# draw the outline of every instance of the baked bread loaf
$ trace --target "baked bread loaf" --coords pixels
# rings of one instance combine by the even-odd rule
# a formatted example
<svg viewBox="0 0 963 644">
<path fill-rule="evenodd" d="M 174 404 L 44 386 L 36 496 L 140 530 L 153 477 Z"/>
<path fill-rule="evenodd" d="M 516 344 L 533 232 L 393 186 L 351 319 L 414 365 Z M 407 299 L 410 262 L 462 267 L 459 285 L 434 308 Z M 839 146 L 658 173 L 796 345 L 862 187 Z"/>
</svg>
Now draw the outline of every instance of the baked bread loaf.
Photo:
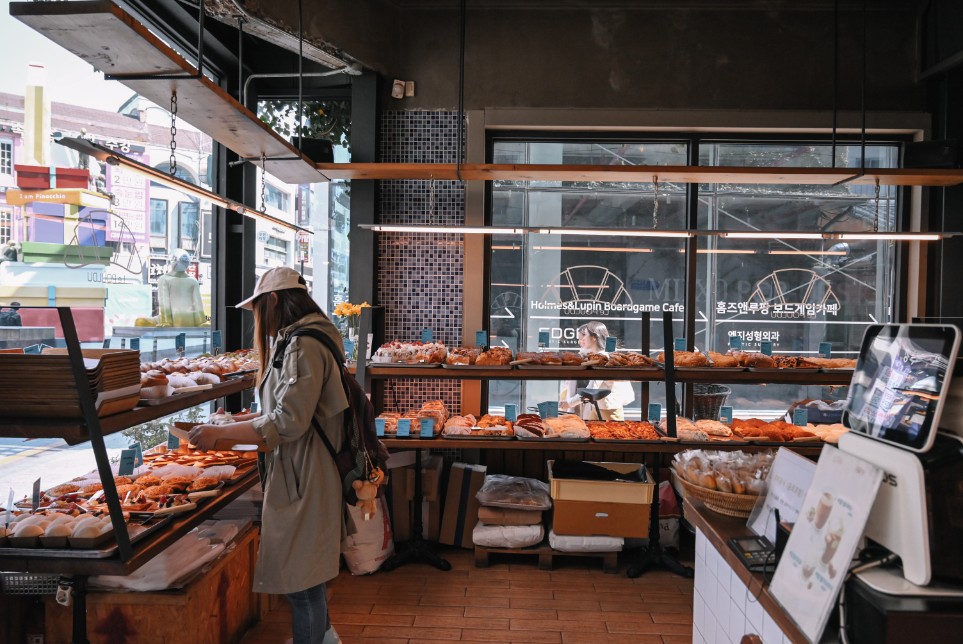
<svg viewBox="0 0 963 644">
<path fill-rule="evenodd" d="M 480 353 L 475 360 L 475 365 L 498 366 L 508 365 L 513 359 L 512 353 L 510 349 L 503 347 L 492 347 L 487 350 Z"/>
</svg>

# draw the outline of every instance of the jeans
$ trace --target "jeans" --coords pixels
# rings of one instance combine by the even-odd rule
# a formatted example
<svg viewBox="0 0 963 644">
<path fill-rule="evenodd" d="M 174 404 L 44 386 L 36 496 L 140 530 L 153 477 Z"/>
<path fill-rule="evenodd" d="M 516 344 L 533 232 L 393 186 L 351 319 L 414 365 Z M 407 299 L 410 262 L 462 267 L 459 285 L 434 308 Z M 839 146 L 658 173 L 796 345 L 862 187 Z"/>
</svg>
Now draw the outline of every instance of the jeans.
<svg viewBox="0 0 963 644">
<path fill-rule="evenodd" d="M 325 583 L 305 590 L 286 595 L 291 605 L 293 640 L 294 644 L 321 644 L 330 626 L 330 621 L 327 607 Z"/>
</svg>

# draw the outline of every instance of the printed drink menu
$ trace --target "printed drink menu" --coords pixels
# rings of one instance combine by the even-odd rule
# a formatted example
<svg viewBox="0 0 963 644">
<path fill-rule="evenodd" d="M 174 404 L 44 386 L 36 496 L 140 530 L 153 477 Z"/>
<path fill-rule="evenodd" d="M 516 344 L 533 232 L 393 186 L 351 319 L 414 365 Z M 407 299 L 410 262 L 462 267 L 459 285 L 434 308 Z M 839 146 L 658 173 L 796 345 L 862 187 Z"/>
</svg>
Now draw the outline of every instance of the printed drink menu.
<svg viewBox="0 0 963 644">
<path fill-rule="evenodd" d="M 825 444 L 799 515 L 777 567 L 770 588 L 772 594 L 783 606 L 811 643 L 819 640 L 846 576 L 875 499 L 883 472 L 873 465 Z"/>
</svg>

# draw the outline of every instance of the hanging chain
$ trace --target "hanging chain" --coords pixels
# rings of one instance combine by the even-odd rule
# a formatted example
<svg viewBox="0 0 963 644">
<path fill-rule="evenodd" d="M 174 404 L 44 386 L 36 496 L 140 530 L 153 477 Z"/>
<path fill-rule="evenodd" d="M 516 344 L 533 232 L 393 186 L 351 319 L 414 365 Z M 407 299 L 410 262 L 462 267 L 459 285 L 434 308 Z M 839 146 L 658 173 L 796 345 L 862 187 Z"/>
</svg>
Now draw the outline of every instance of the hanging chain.
<svg viewBox="0 0 963 644">
<path fill-rule="evenodd" d="M 875 185 L 875 199 L 874 220 L 873 233 L 879 233 L 880 209 L 880 187 L 879 180 L 880 179 L 876 178 Z"/>
<path fill-rule="evenodd" d="M 171 135 L 170 148 L 169 172 L 171 176 L 175 176 L 177 171 L 176 150 L 177 146 L 176 141 L 177 127 L 176 129 L 177 107 L 177 98 L 176 91 L 172 91 L 170 106 L 171 122 L 170 131 Z"/>
<path fill-rule="evenodd" d="M 261 158 L 261 172 L 260 195 L 260 211 L 265 212 L 266 177 L 265 164 L 265 156 L 262 151 Z"/>
<path fill-rule="evenodd" d="M 434 225 L 435 203 L 435 180 L 431 178 L 429 186 L 429 196 L 428 219 L 428 225 Z"/>
<path fill-rule="evenodd" d="M 653 179 L 654 191 L 653 220 L 653 224 L 652 228 L 657 230 L 658 226 L 659 204 L 659 186 L 658 177 L 654 175 Z"/>
</svg>

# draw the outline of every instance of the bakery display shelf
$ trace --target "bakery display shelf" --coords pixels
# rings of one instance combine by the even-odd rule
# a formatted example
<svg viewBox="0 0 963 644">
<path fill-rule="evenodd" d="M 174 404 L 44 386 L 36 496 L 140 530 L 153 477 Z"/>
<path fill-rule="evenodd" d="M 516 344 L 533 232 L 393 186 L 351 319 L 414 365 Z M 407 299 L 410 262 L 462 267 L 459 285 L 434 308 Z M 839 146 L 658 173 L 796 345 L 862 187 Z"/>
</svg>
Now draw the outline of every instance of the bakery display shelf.
<svg viewBox="0 0 963 644">
<path fill-rule="evenodd" d="M 225 396 L 241 392 L 253 386 L 253 379 L 241 378 L 220 383 L 210 389 L 191 393 L 178 395 L 163 403 L 150 406 L 138 406 L 131 410 L 100 418 L 100 428 L 104 436 L 152 420 L 173 414 L 187 408 Z M 91 436 L 84 419 L 40 418 L 5 418 L 0 425 L 0 436 L 11 438 L 62 438 L 71 445 L 90 440 Z"/>
<path fill-rule="evenodd" d="M 645 442 L 625 440 L 616 445 L 610 442 L 601 442 L 593 441 L 583 442 L 552 440 L 511 440 L 479 438 L 468 440 L 441 437 L 434 439 L 411 438 L 407 439 L 383 438 L 382 441 L 388 449 L 428 448 L 435 449 L 470 449 L 525 450 L 587 452 L 658 453 L 672 454 L 695 447 L 693 443 L 686 444 L 676 441 Z M 745 451 L 756 451 L 768 449 L 773 447 L 741 442 L 710 442 L 697 444 L 702 447 L 714 449 L 737 449 Z M 805 443 L 784 443 L 780 444 L 806 456 L 817 456 L 821 450 L 821 444 Z"/>
<path fill-rule="evenodd" d="M 258 482 L 257 468 L 249 470 L 246 476 L 234 485 L 223 488 L 219 495 L 205 502 L 189 513 L 170 516 L 170 522 L 163 527 L 134 541 L 132 555 L 127 561 L 120 559 L 115 546 L 110 556 L 101 558 L 91 558 L 90 554 L 83 551 L 60 551 L 62 556 L 52 557 L 41 549 L 18 549 L 15 555 L 0 549 L 0 569 L 11 572 L 47 573 L 66 575 L 127 575 L 146 563 L 200 523 L 216 514 Z"/>
</svg>

